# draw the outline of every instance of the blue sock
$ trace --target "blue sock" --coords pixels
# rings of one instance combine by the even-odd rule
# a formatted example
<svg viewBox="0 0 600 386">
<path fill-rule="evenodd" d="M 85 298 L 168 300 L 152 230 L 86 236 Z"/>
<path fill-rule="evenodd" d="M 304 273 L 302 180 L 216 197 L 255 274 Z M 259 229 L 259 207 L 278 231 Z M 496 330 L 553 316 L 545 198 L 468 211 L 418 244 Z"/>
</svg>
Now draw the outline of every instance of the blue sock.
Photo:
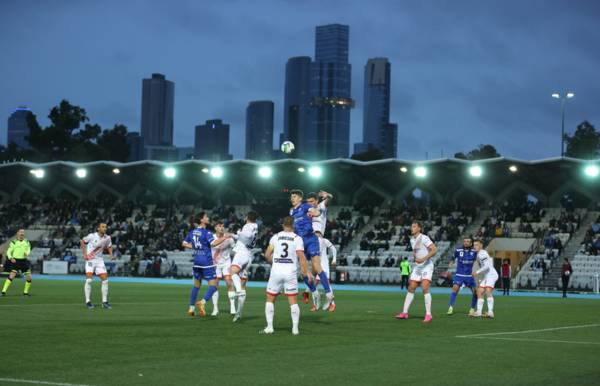
<svg viewBox="0 0 600 386">
<path fill-rule="evenodd" d="M 453 307 L 455 303 L 457 294 L 458 293 L 452 292 L 450 297 L 449 306 L 449 307 Z"/>
<path fill-rule="evenodd" d="M 308 288 L 309 288 L 310 292 L 314 292 L 316 289 L 316 288 L 313 283 L 308 280 L 308 277 L 304 277 L 304 282 Z"/>
<path fill-rule="evenodd" d="M 199 288 L 194 286 L 193 285 L 190 297 L 190 306 L 194 306 L 195 305 L 199 290 Z"/>
<path fill-rule="evenodd" d="M 332 292 L 331 291 L 331 289 L 327 275 L 324 271 L 321 271 L 318 276 L 319 276 L 320 281 L 326 293 Z"/>
<path fill-rule="evenodd" d="M 213 294 L 217 291 L 217 287 L 213 285 L 210 285 L 203 298 L 207 303 L 210 299 L 211 299 Z"/>
<path fill-rule="evenodd" d="M 471 304 L 471 308 L 475 309 L 477 306 L 477 295 L 475 294 L 473 294 Z"/>
</svg>

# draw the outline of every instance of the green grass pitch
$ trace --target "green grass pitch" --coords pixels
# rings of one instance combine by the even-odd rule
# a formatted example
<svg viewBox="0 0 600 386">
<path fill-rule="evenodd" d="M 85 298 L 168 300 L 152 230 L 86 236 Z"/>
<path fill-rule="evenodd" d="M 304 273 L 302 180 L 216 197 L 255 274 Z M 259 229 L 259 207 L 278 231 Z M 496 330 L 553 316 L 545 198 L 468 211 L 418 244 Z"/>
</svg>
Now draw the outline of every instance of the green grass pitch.
<svg viewBox="0 0 600 386">
<path fill-rule="evenodd" d="M 31 298 L 21 296 L 22 280 L 16 280 L 6 297 L 0 299 L 0 325 L 2 333 L 0 384 L 12 385 L 12 379 L 91 385 L 198 385 L 321 384 L 394 385 L 399 384 L 438 385 L 566 385 L 600 384 L 600 304 L 599 300 L 510 297 L 496 296 L 496 320 L 471 320 L 466 315 L 469 296 L 459 296 L 454 316 L 445 316 L 448 295 L 433 295 L 433 324 L 422 325 L 423 307 L 422 295 L 417 293 L 409 321 L 397 321 L 393 317 L 400 308 L 405 295 L 387 293 L 337 291 L 335 313 L 310 313 L 305 305 L 301 305 L 300 336 L 292 336 L 288 302 L 281 297 L 276 303 L 275 334 L 267 337 L 258 333 L 264 326 L 264 289 L 249 289 L 244 320 L 234 325 L 229 315 L 222 313 L 216 318 L 192 318 L 186 315 L 190 286 L 171 285 L 110 283 L 112 310 L 87 310 L 83 304 L 83 283 L 70 281 L 34 281 Z M 462 338 L 456 336 L 544 329 L 591 324 L 587 327 L 526 333 Z M 99 303 L 100 282 L 94 281 L 93 302 Z M 226 311 L 226 292 L 221 288 L 221 309 Z"/>
</svg>

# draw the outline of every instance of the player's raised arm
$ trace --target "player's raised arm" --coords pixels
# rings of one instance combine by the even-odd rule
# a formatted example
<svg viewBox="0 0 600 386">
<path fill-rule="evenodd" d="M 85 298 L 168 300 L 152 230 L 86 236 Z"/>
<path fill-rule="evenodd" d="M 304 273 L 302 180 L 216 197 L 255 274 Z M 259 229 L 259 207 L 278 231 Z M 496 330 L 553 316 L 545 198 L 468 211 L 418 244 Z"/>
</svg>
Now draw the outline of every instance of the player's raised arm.
<svg viewBox="0 0 600 386">
<path fill-rule="evenodd" d="M 319 195 L 322 199 L 322 203 L 327 207 L 328 206 L 330 201 L 333 199 L 333 195 L 325 191 L 321 190 L 320 192 L 319 190 Z"/>
</svg>

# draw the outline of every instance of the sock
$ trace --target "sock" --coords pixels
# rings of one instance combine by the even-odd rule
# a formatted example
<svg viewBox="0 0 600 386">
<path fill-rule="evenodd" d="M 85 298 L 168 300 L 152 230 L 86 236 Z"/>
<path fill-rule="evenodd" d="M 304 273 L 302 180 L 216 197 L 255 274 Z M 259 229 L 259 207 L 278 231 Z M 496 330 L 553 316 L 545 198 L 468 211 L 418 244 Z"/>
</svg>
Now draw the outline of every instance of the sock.
<svg viewBox="0 0 600 386">
<path fill-rule="evenodd" d="M 299 325 L 300 309 L 298 305 L 299 304 L 294 304 L 290 306 L 292 322 L 294 330 L 295 329 L 297 329 Z"/>
<path fill-rule="evenodd" d="M 414 293 L 408 292 L 407 293 L 405 299 L 403 310 L 403 313 L 408 313 L 410 306 L 414 298 Z"/>
<path fill-rule="evenodd" d="M 193 286 L 191 291 L 190 298 L 190 306 L 194 307 L 196 302 L 197 296 L 199 291 L 199 287 L 197 287 Z"/>
<path fill-rule="evenodd" d="M 205 302 L 207 302 L 212 298 L 213 294 L 217 293 L 217 287 L 213 285 L 210 285 L 203 298 Z"/>
<path fill-rule="evenodd" d="M 320 302 L 320 294 L 317 288 L 315 286 L 315 290 L 312 292 L 311 293 L 312 297 L 313 305 L 317 306 L 318 302 Z"/>
<path fill-rule="evenodd" d="M 24 290 L 24 294 L 28 294 L 32 283 L 31 280 L 25 282 Z"/>
<path fill-rule="evenodd" d="M 426 311 L 426 315 L 431 315 L 431 310 L 432 298 L 430 293 L 425 293 L 427 294 L 424 294 L 425 307 Z"/>
<path fill-rule="evenodd" d="M 232 282 L 234 286 L 236 292 L 238 292 L 242 291 L 242 285 L 240 276 L 238 274 L 235 274 L 231 275 Z"/>
<path fill-rule="evenodd" d="M 104 303 L 108 302 L 108 279 L 101 281 L 101 286 L 102 302 Z"/>
<path fill-rule="evenodd" d="M 321 284 L 325 290 L 326 293 L 328 293 L 332 291 L 331 287 L 330 286 L 329 280 L 326 273 L 323 271 L 321 271 L 318 276 L 320 276 L 319 277 Z"/>
<path fill-rule="evenodd" d="M 477 295 L 475 294 L 472 295 L 471 304 L 471 309 L 475 309 L 477 306 Z"/>
<path fill-rule="evenodd" d="M 273 328 L 274 308 L 274 304 L 270 302 L 266 302 L 265 305 L 265 313 L 267 325 L 267 328 L 271 329 Z"/>
<path fill-rule="evenodd" d="M 230 304 L 230 308 L 235 309 L 235 291 L 228 291 L 228 297 Z"/>
<path fill-rule="evenodd" d="M 4 283 L 4 285 L 2 291 L 4 293 L 6 293 L 8 289 L 12 283 L 12 279 L 9 278 L 8 277 Z"/>
<path fill-rule="evenodd" d="M 455 304 L 457 293 L 453 292 L 452 291 L 449 302 L 449 307 L 453 307 Z"/>
<path fill-rule="evenodd" d="M 493 312 L 494 304 L 494 300 L 493 296 L 489 296 L 487 299 L 488 312 Z"/>
<path fill-rule="evenodd" d="M 483 309 L 484 302 L 483 298 L 477 300 L 477 313 L 481 314 Z"/>
<path fill-rule="evenodd" d="M 90 278 L 85 279 L 84 290 L 85 295 L 86 303 L 90 303 L 91 301 L 91 297 L 92 279 Z"/>
<path fill-rule="evenodd" d="M 212 296 L 213 310 L 218 310 L 218 306 L 219 294 L 218 289 L 217 292 L 216 290 Z"/>
<path fill-rule="evenodd" d="M 240 290 L 242 291 L 237 292 L 238 304 L 237 313 L 240 317 L 242 314 L 244 305 L 246 298 L 246 291 L 244 290 Z"/>
<path fill-rule="evenodd" d="M 308 278 L 308 277 L 305 276 L 303 279 L 303 280 L 307 287 L 310 291 L 312 293 L 314 293 L 316 289 L 314 283 L 310 282 Z"/>
</svg>

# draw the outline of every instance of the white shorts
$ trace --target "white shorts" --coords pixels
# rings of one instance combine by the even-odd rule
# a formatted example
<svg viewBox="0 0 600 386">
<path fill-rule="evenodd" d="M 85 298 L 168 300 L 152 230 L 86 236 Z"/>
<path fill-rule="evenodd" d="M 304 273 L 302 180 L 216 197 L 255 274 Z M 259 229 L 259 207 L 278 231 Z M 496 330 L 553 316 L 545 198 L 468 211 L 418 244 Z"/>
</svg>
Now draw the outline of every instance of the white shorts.
<svg viewBox="0 0 600 386">
<path fill-rule="evenodd" d="M 267 286 L 266 292 L 271 295 L 275 296 L 282 292 L 288 296 L 296 296 L 298 293 L 298 287 L 297 272 L 283 272 L 271 271 Z"/>
<path fill-rule="evenodd" d="M 330 270 L 329 263 L 328 259 L 322 259 L 321 262 L 321 267 L 323 271 L 329 279 L 331 278 L 330 275 Z M 316 276 L 316 280 L 318 280 L 318 276 Z"/>
<path fill-rule="evenodd" d="M 485 275 L 479 284 L 479 287 L 485 288 L 489 288 L 494 289 L 496 281 L 498 280 L 498 276 L 496 272 L 492 272 L 494 273 L 489 273 Z"/>
<path fill-rule="evenodd" d="M 94 259 L 90 260 L 87 260 L 85 264 L 85 270 L 86 274 L 90 274 L 88 273 L 94 274 L 98 276 L 100 275 L 107 274 L 107 272 L 104 261 L 103 259 Z"/>
<path fill-rule="evenodd" d="M 410 276 L 409 280 L 419 282 L 426 280 L 430 282 L 432 281 L 432 279 L 434 268 L 433 264 L 420 265 L 422 266 L 416 265 L 414 266 Z"/>
<path fill-rule="evenodd" d="M 234 257 L 231 263 L 231 266 L 236 266 L 240 268 L 240 271 L 247 270 L 251 262 L 252 258 L 251 253 L 248 251 L 240 251 L 235 253 Z"/>
<path fill-rule="evenodd" d="M 230 271 L 231 261 L 227 260 L 225 263 L 217 265 L 216 268 L 216 275 L 218 279 L 222 278 L 226 276 L 230 276 Z"/>
</svg>

